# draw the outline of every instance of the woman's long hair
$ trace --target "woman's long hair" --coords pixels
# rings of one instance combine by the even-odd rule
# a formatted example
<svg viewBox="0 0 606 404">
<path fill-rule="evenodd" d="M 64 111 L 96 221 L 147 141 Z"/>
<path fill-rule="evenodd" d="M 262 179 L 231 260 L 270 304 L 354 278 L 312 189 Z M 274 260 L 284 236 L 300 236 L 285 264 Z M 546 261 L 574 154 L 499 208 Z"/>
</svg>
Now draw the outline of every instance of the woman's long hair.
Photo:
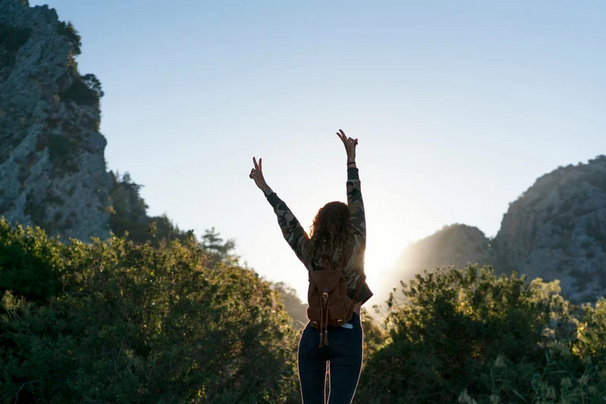
<svg viewBox="0 0 606 404">
<path fill-rule="evenodd" d="M 352 236 L 353 230 L 350 219 L 350 215 L 348 207 L 345 203 L 339 202 L 329 202 L 319 210 L 315 217 L 310 230 L 311 236 L 311 254 L 312 260 L 321 262 L 321 258 L 324 254 L 328 254 L 331 258 L 347 254 L 350 245 L 349 241 Z"/>
</svg>

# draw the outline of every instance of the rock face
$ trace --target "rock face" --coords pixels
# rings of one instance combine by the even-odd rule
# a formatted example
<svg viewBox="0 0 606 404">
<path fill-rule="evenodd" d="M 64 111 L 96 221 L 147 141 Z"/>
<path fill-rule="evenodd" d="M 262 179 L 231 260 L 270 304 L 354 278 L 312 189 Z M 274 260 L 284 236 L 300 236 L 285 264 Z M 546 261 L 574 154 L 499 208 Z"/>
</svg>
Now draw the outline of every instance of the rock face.
<svg viewBox="0 0 606 404">
<path fill-rule="evenodd" d="M 503 218 L 500 230 L 494 240 L 489 240 L 476 228 L 458 224 L 446 227 L 434 234 L 406 248 L 396 267 L 397 278 L 405 280 L 422 271 L 444 266 L 464 267 L 467 263 L 492 264 L 496 273 L 510 273 L 515 270 L 531 279 L 539 277 L 547 281 L 559 279 L 565 297 L 576 303 L 591 302 L 606 294 L 606 156 L 600 156 L 586 164 L 563 166 L 541 177 L 511 205 Z"/>
<path fill-rule="evenodd" d="M 99 103 L 100 87 L 95 91 L 96 78 L 92 75 L 82 76 L 78 73 L 75 57 L 79 52 L 79 37 L 71 25 L 60 22 L 55 11 L 46 6 L 30 7 L 21 0 L 0 0 L 0 216 L 4 216 L 11 222 L 26 225 L 39 225 L 49 233 L 86 240 L 92 236 L 106 238 L 110 233 L 110 222 L 108 197 L 111 181 L 105 167 L 104 152 L 106 140 L 98 131 L 100 116 Z"/>
<path fill-rule="evenodd" d="M 587 164 L 571 165 L 556 170 L 539 178 L 520 198 L 510 205 L 508 212 L 504 216 L 500 230 L 495 238 L 494 243 L 499 253 L 497 270 L 507 272 L 515 269 L 531 278 L 540 277 L 546 280 L 560 279 L 564 296 L 576 302 L 593 301 L 606 293 L 606 156 L 600 156 Z"/>
</svg>

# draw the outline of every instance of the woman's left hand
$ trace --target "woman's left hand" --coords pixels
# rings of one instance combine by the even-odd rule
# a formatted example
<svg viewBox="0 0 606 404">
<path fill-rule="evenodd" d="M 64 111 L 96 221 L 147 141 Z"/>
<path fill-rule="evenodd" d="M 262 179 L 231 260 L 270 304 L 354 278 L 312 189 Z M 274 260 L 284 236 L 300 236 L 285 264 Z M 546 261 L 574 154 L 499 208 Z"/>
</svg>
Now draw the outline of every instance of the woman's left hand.
<svg viewBox="0 0 606 404">
<path fill-rule="evenodd" d="M 347 158 L 348 163 L 355 162 L 356 152 L 356 147 L 358 144 L 358 138 L 354 139 L 350 137 L 347 137 L 342 129 L 338 130 L 337 134 L 342 141 L 345 147 Z"/>
<path fill-rule="evenodd" d="M 254 180 L 256 185 L 263 191 L 265 192 L 270 189 L 265 180 L 263 176 L 262 167 L 262 159 L 260 158 L 258 164 L 255 157 L 253 157 L 253 162 L 254 166 L 251 170 L 249 177 Z"/>
</svg>

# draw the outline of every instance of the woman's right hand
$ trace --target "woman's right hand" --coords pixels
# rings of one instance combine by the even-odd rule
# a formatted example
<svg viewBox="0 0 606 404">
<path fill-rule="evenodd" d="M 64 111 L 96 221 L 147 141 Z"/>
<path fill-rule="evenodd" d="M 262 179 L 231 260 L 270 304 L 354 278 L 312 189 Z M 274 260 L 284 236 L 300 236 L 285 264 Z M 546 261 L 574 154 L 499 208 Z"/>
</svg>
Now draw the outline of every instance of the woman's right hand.
<svg viewBox="0 0 606 404">
<path fill-rule="evenodd" d="M 261 190 L 265 192 L 270 189 L 264 179 L 262 169 L 262 159 L 260 158 L 258 164 L 255 157 L 253 157 L 253 162 L 254 166 L 250 173 L 249 178 L 253 179 L 255 183 Z"/>
<path fill-rule="evenodd" d="M 355 149 L 358 143 L 358 139 L 354 139 L 350 137 L 347 137 L 342 129 L 338 130 L 337 134 L 342 141 L 345 147 L 347 155 L 347 163 L 355 163 L 356 152 Z"/>
</svg>

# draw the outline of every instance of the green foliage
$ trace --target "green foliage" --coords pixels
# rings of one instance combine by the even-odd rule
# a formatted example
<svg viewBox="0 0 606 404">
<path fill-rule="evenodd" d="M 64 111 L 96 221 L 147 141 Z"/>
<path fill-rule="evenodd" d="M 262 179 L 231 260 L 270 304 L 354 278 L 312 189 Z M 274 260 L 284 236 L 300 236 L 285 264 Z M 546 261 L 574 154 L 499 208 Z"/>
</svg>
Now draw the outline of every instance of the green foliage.
<svg viewBox="0 0 606 404">
<path fill-rule="evenodd" d="M 364 357 L 371 357 L 381 348 L 385 345 L 388 340 L 388 336 L 385 330 L 379 326 L 364 307 L 361 309 L 361 321 L 364 334 L 363 347 Z"/>
<path fill-rule="evenodd" d="M 214 266 L 218 264 L 236 264 L 240 258 L 232 252 L 235 248 L 235 241 L 232 239 L 225 241 L 221 238 L 219 234 L 214 227 L 209 230 L 207 229 L 202 237 L 202 241 L 201 245 L 204 250 L 207 257 L 209 266 Z"/>
<path fill-rule="evenodd" d="M 152 239 L 154 232 L 158 231 L 153 225 L 149 227 L 149 219 L 146 213 L 148 207 L 139 192 L 142 186 L 133 182 L 128 172 L 122 176 L 118 173 L 109 172 L 113 182 L 111 189 L 109 199 L 111 205 L 110 212 L 110 226 L 113 233 L 120 237 L 127 235 L 130 239 L 137 242 L 144 242 Z"/>
<path fill-rule="evenodd" d="M 238 266 L 233 240 L 224 241 L 213 227 L 198 242 L 192 233 L 171 233 L 168 219 L 155 222 L 143 243 L 123 237 L 85 244 L 74 240 L 64 245 L 37 228 L 12 228 L 2 218 L 0 230 L 0 404 L 17 402 L 108 403 L 296 403 L 299 399 L 295 362 L 299 331 L 293 331 L 292 320 L 283 309 L 290 296 L 303 317 L 303 305 L 290 287 L 261 280 L 252 270 Z M 365 363 L 355 402 L 372 404 L 383 403 L 599 403 L 606 394 L 606 299 L 578 308 L 561 297 L 558 281 L 547 283 L 539 279 L 529 282 L 518 274 L 495 276 L 491 267 L 470 266 L 417 275 L 409 284 L 402 284 L 401 295 L 392 294 L 387 303 L 389 310 L 384 329 L 376 325 L 363 309 Z M 145 213 L 138 186 L 125 174 L 122 188 Z"/>
<path fill-rule="evenodd" d="M 5 24 L 0 24 L 0 69 L 6 66 L 12 65 L 15 61 L 16 55 L 19 50 L 28 40 L 31 34 L 31 28 L 20 28 Z"/>
<path fill-rule="evenodd" d="M 583 357 L 589 355 L 597 358 L 601 358 L 602 364 L 606 357 L 606 299 L 602 296 L 594 306 L 587 304 L 583 304 L 583 313 L 580 318 L 580 323 L 577 330 L 578 340 L 574 346 L 574 353 Z"/>
<path fill-rule="evenodd" d="M 57 25 L 57 32 L 61 35 L 65 36 L 69 42 L 72 55 L 76 56 L 81 54 L 81 48 L 82 44 L 81 41 L 81 37 L 71 22 L 65 22 L 59 21 Z"/>
<path fill-rule="evenodd" d="M 81 77 L 83 83 L 93 92 L 94 92 L 98 100 L 104 96 L 104 92 L 103 92 L 101 83 L 97 77 L 93 74 L 89 73 Z"/>
<path fill-rule="evenodd" d="M 57 25 L 57 32 L 61 35 L 66 37 L 69 43 L 70 47 L 70 51 L 68 63 L 68 67 L 70 71 L 75 75 L 73 76 L 78 76 L 78 66 L 76 61 L 76 57 L 81 54 L 81 38 L 78 32 L 74 26 L 71 22 L 63 22 L 59 21 Z"/>
<path fill-rule="evenodd" d="M 176 240 L 155 248 L 150 243 L 137 244 L 124 238 L 113 238 L 88 244 L 73 240 L 67 246 L 49 238 L 40 230 L 11 229 L 3 219 L 0 223 L 0 248 L 10 252 L 0 268 L 1 287 L 0 292 L 0 403 L 26 402 L 95 403 L 296 403 L 295 355 L 297 339 L 274 291 L 251 270 L 232 265 L 207 266 L 203 249 L 195 243 L 183 244 Z"/>
<path fill-rule="evenodd" d="M 402 284 L 402 304 L 397 304 L 395 294 L 388 301 L 390 312 L 386 321 L 389 332 L 387 343 L 371 355 L 362 374 L 356 402 L 363 403 L 524 403 L 597 403 L 606 392 L 606 369 L 604 361 L 606 307 L 603 302 L 594 309 L 588 305 L 580 318 L 575 307 L 561 297 L 558 281 L 545 283 L 538 279 L 528 283 L 516 275 L 495 277 L 491 267 L 481 268 L 470 266 L 462 270 L 454 269 L 419 275 L 408 285 Z M 577 324 L 582 324 L 577 335 Z"/>
<path fill-rule="evenodd" d="M 112 232 L 119 237 L 126 237 L 135 242 L 140 243 L 151 242 L 154 246 L 158 247 L 162 241 L 179 240 L 185 243 L 194 242 L 196 238 L 192 230 L 183 231 L 174 225 L 166 215 L 151 217 L 147 216 L 147 205 L 140 195 L 141 185 L 133 182 L 129 173 L 122 174 L 110 172 L 113 183 L 109 197 L 110 206 L 107 210 L 110 214 L 110 227 Z M 224 241 L 213 227 L 212 229 L 206 231 L 198 245 L 204 251 L 208 266 L 213 267 L 219 264 L 237 264 L 240 258 L 234 253 L 235 241 L 231 239 Z"/>
<path fill-rule="evenodd" d="M 79 105 L 98 106 L 100 98 L 103 94 L 100 83 L 94 75 L 89 74 L 82 77 L 74 76 L 73 84 L 60 94 L 61 99 L 66 102 L 74 102 Z M 90 76 L 94 77 L 93 80 Z"/>
<path fill-rule="evenodd" d="M 158 247 L 161 241 L 177 239 L 183 242 L 189 242 L 194 236 L 192 231 L 184 232 L 174 225 L 166 215 L 155 217 L 147 217 L 147 210 L 148 206 L 140 195 L 142 185 L 134 183 L 127 172 L 122 176 L 118 173 L 110 172 L 112 183 L 109 199 L 110 227 L 112 232 L 119 237 L 126 237 L 135 242 L 140 243 L 151 242 L 154 246 Z M 207 254 L 209 261 L 214 259 L 213 253 Z M 235 248 L 232 242 L 231 249 Z"/>
<path fill-rule="evenodd" d="M 25 229 L 18 227 L 11 231 L 6 219 L 0 218 L 0 290 L 11 290 L 16 294 L 24 297 L 33 302 L 44 301 L 54 296 L 60 285 L 57 278 L 62 269 L 63 262 L 60 255 L 61 244 L 54 239 L 47 238 L 42 230 L 38 228 L 33 229 L 29 227 Z"/>
</svg>

